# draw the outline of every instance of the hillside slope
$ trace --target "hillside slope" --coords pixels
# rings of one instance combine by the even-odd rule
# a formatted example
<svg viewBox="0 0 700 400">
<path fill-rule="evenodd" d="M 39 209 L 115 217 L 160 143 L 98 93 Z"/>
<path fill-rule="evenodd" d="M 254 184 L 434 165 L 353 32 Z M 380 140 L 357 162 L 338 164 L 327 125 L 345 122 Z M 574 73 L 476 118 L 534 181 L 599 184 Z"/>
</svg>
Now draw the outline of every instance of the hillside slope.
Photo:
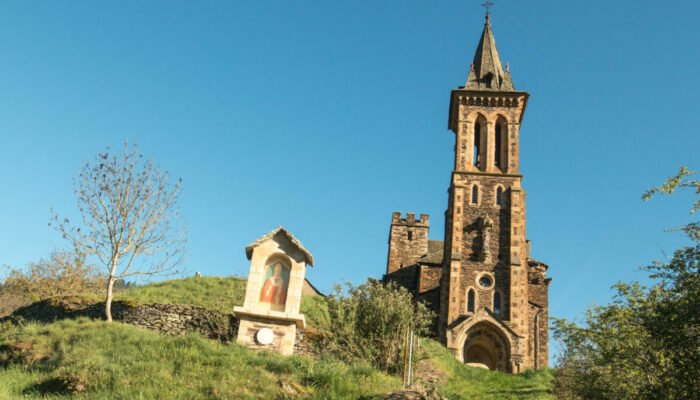
<svg viewBox="0 0 700 400">
<path fill-rule="evenodd" d="M 31 398 L 69 398 L 71 393 L 79 393 L 82 399 L 104 399 L 275 398 L 293 397 L 326 399 L 381 398 L 387 393 L 400 389 L 400 377 L 386 375 L 367 365 L 347 365 L 322 355 L 316 358 L 288 357 L 252 351 L 234 343 L 226 345 L 192 334 L 182 337 L 169 337 L 120 323 L 108 323 L 81 318 L 42 325 L 31 322 L 22 326 L 0 326 L 0 399 Z M 436 387 L 441 395 L 451 399 L 552 399 L 552 373 L 548 370 L 511 375 L 469 367 L 458 362 L 441 344 L 429 339 L 421 339 L 416 355 L 419 360 L 414 381 L 423 388 Z M 131 288 L 118 294 L 118 299 L 139 303 L 188 304 L 228 313 L 234 305 L 242 304 L 245 281 L 238 278 L 202 277 L 168 281 Z M 302 308 L 309 325 L 322 330 L 328 326 L 328 310 L 323 297 L 303 297 Z"/>
<path fill-rule="evenodd" d="M 114 300 L 126 300 L 144 304 L 150 303 L 183 304 L 201 307 L 224 313 L 232 313 L 233 307 L 243 305 L 246 287 L 246 280 L 238 277 L 190 277 L 190 278 L 170 280 L 141 286 L 132 287 L 117 294 Z M 327 309 L 322 297 L 302 295 L 301 313 L 305 315 L 308 326 L 315 328 L 322 329 L 328 324 Z"/>
<path fill-rule="evenodd" d="M 224 345 L 193 334 L 183 337 L 168 337 L 120 323 L 109 323 L 82 318 L 75 320 L 66 320 L 46 325 L 29 324 L 21 328 L 4 332 L 0 347 L 0 399 L 27 398 L 62 398 L 72 393 L 81 394 L 87 399 L 182 399 L 205 398 L 219 399 L 240 398 L 280 398 L 288 394 L 280 383 L 282 379 L 287 389 L 291 388 L 311 399 L 377 397 L 400 386 L 399 378 L 379 373 L 367 366 L 347 366 L 331 360 L 315 360 L 299 357 L 284 357 L 269 353 L 252 351 L 237 344 Z"/>
</svg>

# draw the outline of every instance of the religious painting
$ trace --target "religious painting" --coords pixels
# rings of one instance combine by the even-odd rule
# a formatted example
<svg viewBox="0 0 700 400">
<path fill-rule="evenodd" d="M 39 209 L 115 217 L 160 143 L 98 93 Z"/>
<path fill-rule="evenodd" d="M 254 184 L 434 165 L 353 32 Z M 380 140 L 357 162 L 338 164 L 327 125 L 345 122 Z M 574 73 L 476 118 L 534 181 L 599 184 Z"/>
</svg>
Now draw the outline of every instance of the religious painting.
<svg viewBox="0 0 700 400">
<path fill-rule="evenodd" d="M 264 283 L 260 295 L 260 302 L 270 304 L 271 310 L 284 311 L 289 283 L 290 268 L 279 261 L 274 261 L 266 267 L 263 279 Z"/>
</svg>

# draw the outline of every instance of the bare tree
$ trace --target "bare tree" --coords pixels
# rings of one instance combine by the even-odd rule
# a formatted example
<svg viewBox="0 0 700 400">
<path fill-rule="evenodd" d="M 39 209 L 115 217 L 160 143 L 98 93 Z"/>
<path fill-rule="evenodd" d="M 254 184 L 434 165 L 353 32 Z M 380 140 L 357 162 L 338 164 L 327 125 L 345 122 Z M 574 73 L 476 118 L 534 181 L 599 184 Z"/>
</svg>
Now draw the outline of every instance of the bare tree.
<svg viewBox="0 0 700 400">
<path fill-rule="evenodd" d="M 64 237 L 78 247 L 86 250 L 89 255 L 97 257 L 107 270 L 105 316 L 107 321 L 112 321 L 111 308 L 114 283 L 119 279 L 137 275 L 164 275 L 176 273 L 175 268 L 182 263 L 186 238 L 177 200 L 182 189 L 182 179 L 173 181 L 169 173 L 156 164 L 153 159 L 144 159 L 135 145 L 130 147 L 125 142 L 123 154 L 111 154 L 109 149 L 95 156 L 93 160 L 86 162 L 74 180 L 74 189 L 84 228 L 74 227 L 67 218 L 62 220 L 54 213 L 53 222 Z"/>
</svg>

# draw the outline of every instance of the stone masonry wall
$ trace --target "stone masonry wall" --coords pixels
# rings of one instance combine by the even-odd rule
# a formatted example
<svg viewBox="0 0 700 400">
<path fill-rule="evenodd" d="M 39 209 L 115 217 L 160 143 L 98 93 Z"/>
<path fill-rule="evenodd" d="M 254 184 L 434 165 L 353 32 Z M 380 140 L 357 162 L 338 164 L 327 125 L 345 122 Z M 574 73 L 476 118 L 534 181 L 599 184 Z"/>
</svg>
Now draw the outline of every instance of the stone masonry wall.
<svg viewBox="0 0 700 400">
<path fill-rule="evenodd" d="M 225 342 L 229 342 L 236 338 L 238 322 L 232 314 L 224 314 L 199 307 L 183 305 L 161 304 L 156 303 L 147 305 L 143 305 L 120 301 L 114 301 L 112 305 L 113 320 L 156 331 L 161 334 L 172 336 L 180 336 L 192 332 L 198 332 L 205 337 Z M 94 303 L 88 302 L 81 298 L 51 298 L 17 310 L 10 316 L 0 319 L 0 323 L 6 320 L 16 320 L 20 317 L 25 320 L 49 323 L 58 320 L 83 316 L 95 319 L 104 319 L 104 303 Z"/>
<path fill-rule="evenodd" d="M 511 245 L 510 236 L 511 224 L 507 199 L 510 188 L 515 185 L 515 178 L 459 174 L 456 178 L 459 185 L 465 187 L 464 196 L 458 200 L 455 215 L 460 218 L 463 228 L 462 246 L 463 250 L 460 277 L 459 299 L 460 314 L 466 314 L 467 292 L 471 289 L 475 289 L 475 311 L 485 307 L 493 310 L 493 296 L 496 291 L 501 294 L 501 315 L 503 319 L 508 320 L 510 315 L 509 302 L 511 291 L 510 266 L 510 257 L 509 250 Z M 491 258 L 488 263 L 480 257 L 484 250 L 481 222 L 486 215 L 493 221 L 493 226 L 490 231 L 490 239 L 488 249 Z M 493 286 L 489 288 L 484 288 L 477 284 L 477 279 L 484 273 L 491 274 L 495 281 Z M 476 205 L 472 201 L 472 187 L 478 184 L 478 196 Z M 499 187 L 503 189 L 501 205 L 496 204 L 496 191 Z"/>
<path fill-rule="evenodd" d="M 392 216 L 392 222 L 390 231 L 388 260 L 387 265 L 387 274 L 391 274 L 399 269 L 416 264 L 422 256 L 428 252 L 428 243 L 429 219 L 428 215 L 421 214 L 418 220 L 413 213 L 407 213 L 405 219 L 401 219 L 401 212 L 394 212 Z"/>
<path fill-rule="evenodd" d="M 442 265 L 421 265 L 420 270 L 418 293 L 424 293 L 424 292 L 439 288 L 442 275 Z"/>
<path fill-rule="evenodd" d="M 528 354 L 538 368 L 544 367 L 548 366 L 548 287 L 551 279 L 546 277 L 547 265 L 543 263 L 532 260 L 528 260 L 528 267 L 529 271 L 528 276 L 529 286 L 528 290 L 529 300 L 529 319 L 528 321 L 530 333 L 528 343 Z"/>
</svg>

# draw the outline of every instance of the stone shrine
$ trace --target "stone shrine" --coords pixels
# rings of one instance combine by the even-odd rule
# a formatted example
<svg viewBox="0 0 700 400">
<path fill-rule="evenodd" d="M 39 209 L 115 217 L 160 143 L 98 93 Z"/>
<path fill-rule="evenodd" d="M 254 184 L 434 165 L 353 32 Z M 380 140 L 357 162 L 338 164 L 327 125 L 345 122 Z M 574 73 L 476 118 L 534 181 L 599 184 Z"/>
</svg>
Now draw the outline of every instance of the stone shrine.
<svg viewBox="0 0 700 400">
<path fill-rule="evenodd" d="M 234 314 L 240 320 L 238 332 L 237 342 L 254 349 L 274 351 L 284 355 L 292 355 L 296 338 L 296 329 L 305 327 L 305 317 L 299 313 L 301 300 L 305 279 L 305 269 L 307 264 L 313 267 L 313 257 L 292 234 L 280 226 L 246 247 L 246 256 L 251 262 L 243 307 L 234 307 Z"/>
</svg>

